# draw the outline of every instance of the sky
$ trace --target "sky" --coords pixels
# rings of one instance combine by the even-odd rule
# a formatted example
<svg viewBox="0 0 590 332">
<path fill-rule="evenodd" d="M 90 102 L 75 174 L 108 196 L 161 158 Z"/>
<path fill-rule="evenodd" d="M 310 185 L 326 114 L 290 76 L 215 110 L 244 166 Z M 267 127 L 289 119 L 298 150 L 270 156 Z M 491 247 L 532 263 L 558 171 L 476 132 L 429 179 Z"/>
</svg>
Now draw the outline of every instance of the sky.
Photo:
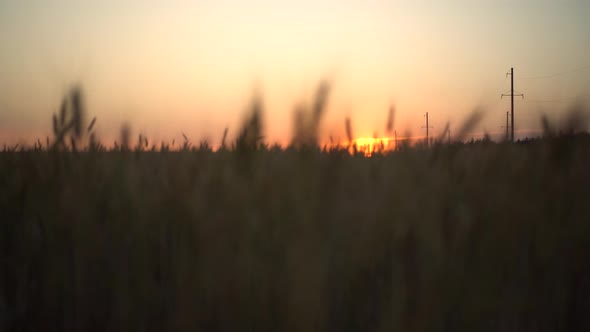
<svg viewBox="0 0 590 332">
<path fill-rule="evenodd" d="M 502 133 L 510 101 L 499 97 L 510 90 L 510 78 L 505 76 L 512 66 L 515 71 L 515 89 L 526 97 L 515 102 L 516 137 L 531 136 L 539 127 L 540 113 L 557 120 L 575 100 L 590 101 L 590 0 L 461 1 L 301 0 L 296 1 L 268 0 L 232 1 L 221 0 L 183 1 L 66 1 L 0 0 L 0 143 L 28 142 L 51 134 L 51 115 L 57 111 L 62 97 L 74 83 L 82 85 L 89 118 L 97 116 L 96 131 L 104 141 L 116 139 L 123 123 L 128 123 L 135 134 L 142 133 L 154 141 L 179 139 L 184 133 L 196 142 L 204 138 L 218 145 L 225 127 L 235 136 L 253 94 L 260 91 L 264 104 L 265 137 L 268 142 L 289 143 L 292 131 L 294 106 L 311 102 L 319 82 L 324 79 L 330 80 L 332 89 L 319 136 L 325 141 L 330 135 L 339 140 L 345 139 L 344 120 L 350 116 L 355 137 L 384 135 L 388 111 L 391 106 L 396 108 L 395 130 L 424 136 L 424 113 L 429 111 L 431 133 L 438 134 L 449 121 L 452 132 L 471 111 L 478 107 L 483 108 L 486 115 L 475 132 Z"/>
</svg>

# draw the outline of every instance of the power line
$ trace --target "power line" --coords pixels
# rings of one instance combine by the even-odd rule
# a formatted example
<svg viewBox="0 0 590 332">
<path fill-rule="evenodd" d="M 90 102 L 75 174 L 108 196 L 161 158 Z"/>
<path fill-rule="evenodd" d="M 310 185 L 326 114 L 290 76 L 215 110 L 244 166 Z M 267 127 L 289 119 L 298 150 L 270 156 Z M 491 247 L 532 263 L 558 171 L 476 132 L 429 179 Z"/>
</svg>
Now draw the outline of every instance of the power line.
<svg viewBox="0 0 590 332">
<path fill-rule="evenodd" d="M 580 95 L 573 97 L 557 99 L 549 100 L 534 100 L 536 99 L 523 100 L 523 102 L 538 103 L 564 103 L 571 102 L 581 99 L 579 98 L 590 97 L 590 94 L 583 94 L 585 95 Z"/>
<path fill-rule="evenodd" d="M 526 100 L 525 103 L 566 103 L 569 101 L 552 100 Z"/>
<path fill-rule="evenodd" d="M 553 78 L 579 72 L 582 72 L 590 69 L 590 65 L 580 67 L 557 73 L 546 75 L 539 76 L 523 77 L 518 78 L 521 80 L 527 80 L 544 79 Z"/>
</svg>

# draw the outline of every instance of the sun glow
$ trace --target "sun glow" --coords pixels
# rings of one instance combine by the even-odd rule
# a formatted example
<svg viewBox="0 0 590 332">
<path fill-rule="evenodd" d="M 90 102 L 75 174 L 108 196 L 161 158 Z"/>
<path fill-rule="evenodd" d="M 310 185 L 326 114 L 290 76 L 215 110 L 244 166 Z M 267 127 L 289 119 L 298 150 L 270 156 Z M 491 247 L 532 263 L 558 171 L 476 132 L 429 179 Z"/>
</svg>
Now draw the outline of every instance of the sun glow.
<svg viewBox="0 0 590 332">
<path fill-rule="evenodd" d="M 390 137 L 366 137 L 364 138 L 359 138 L 354 140 L 354 144 L 356 145 L 357 151 L 363 152 L 365 156 L 369 157 L 376 153 L 387 151 L 393 149 L 395 146 L 395 139 Z"/>
</svg>

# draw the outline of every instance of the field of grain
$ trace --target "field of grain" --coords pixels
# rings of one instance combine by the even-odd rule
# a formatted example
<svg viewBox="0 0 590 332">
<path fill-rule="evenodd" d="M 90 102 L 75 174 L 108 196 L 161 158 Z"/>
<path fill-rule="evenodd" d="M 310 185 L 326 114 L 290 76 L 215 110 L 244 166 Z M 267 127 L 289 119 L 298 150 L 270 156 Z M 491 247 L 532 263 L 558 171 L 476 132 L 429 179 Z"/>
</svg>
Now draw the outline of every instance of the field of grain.
<svg viewBox="0 0 590 332">
<path fill-rule="evenodd" d="M 181 331 L 392 331 L 580 331 L 590 328 L 590 204 L 590 139 L 586 134 L 531 141 L 527 144 L 462 144 L 410 149 L 367 158 L 340 150 L 322 152 L 316 149 L 221 151 L 202 149 L 191 152 L 68 152 L 46 151 L 5 152 L 0 154 L 0 325 L 4 331 L 126 330 Z"/>
<path fill-rule="evenodd" d="M 193 148 L 187 138 L 181 151 L 172 151 L 166 146 L 150 149 L 144 137 L 133 149 L 123 136 L 119 145 L 107 150 L 91 137 L 86 148 L 76 148 L 82 114 L 74 92 L 71 98 L 72 109 L 54 117 L 54 136 L 44 149 L 40 141 L 32 149 L 5 148 L 0 157 L 0 331 L 586 331 L 590 329 L 590 135 L 566 130 L 558 132 L 544 119 L 545 137 L 516 143 L 479 142 L 407 146 L 368 157 L 353 148 L 315 148 L 317 122 L 303 122 L 292 146 L 285 149 L 261 144 L 260 112 L 256 103 L 237 140 L 215 152 L 205 144 Z M 321 102 L 309 115 L 321 113 Z"/>
</svg>

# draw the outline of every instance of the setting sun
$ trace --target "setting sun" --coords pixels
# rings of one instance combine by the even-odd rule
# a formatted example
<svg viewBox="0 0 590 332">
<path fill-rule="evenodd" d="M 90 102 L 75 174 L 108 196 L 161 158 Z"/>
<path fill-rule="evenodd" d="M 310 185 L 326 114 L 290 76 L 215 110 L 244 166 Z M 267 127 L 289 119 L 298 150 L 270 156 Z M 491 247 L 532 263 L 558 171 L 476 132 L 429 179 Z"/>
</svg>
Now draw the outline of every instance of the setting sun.
<svg viewBox="0 0 590 332">
<path fill-rule="evenodd" d="M 381 152 L 385 151 L 390 150 L 395 147 L 395 139 L 391 137 L 365 137 L 363 138 L 359 138 L 354 140 L 358 150 L 359 151 L 363 152 L 365 156 L 369 157 L 373 155 L 373 153 L 377 152 Z"/>
</svg>

